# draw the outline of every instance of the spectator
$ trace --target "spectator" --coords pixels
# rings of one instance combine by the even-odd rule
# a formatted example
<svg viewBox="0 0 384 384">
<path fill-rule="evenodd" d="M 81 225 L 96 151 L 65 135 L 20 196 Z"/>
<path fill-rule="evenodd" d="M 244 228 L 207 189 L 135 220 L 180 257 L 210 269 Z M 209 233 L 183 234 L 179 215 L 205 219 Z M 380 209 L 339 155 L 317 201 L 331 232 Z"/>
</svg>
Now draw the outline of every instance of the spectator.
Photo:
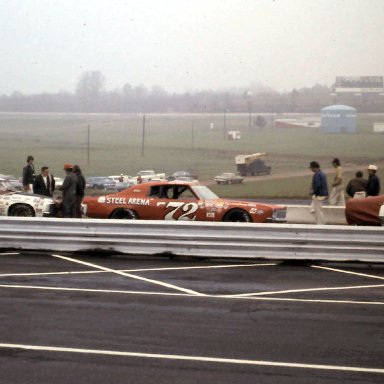
<svg viewBox="0 0 384 384">
<path fill-rule="evenodd" d="M 368 180 L 366 188 L 367 196 L 375 196 L 379 195 L 380 191 L 380 181 L 377 175 L 376 176 L 377 169 L 378 169 L 376 165 L 369 165 L 367 169 L 368 175 Z"/>
<path fill-rule="evenodd" d="M 55 189 L 55 182 L 54 177 L 50 174 L 48 166 L 43 166 L 41 169 L 41 174 L 37 175 L 33 184 L 33 193 L 48 196 L 53 196 L 53 193 Z"/>
<path fill-rule="evenodd" d="M 327 198 L 328 194 L 327 180 L 325 175 L 320 168 L 319 163 L 315 161 L 311 161 L 309 167 L 313 173 L 311 190 L 312 200 L 311 208 L 311 212 L 315 214 L 315 219 L 317 224 L 325 224 L 325 220 L 322 205 L 323 207 L 323 201 Z"/>
<path fill-rule="evenodd" d="M 357 171 L 354 178 L 349 181 L 346 188 L 346 192 L 349 196 L 353 198 L 356 197 L 365 197 L 366 195 L 366 191 L 367 181 L 363 176 L 363 172 L 361 171 Z"/>
<path fill-rule="evenodd" d="M 339 159 L 335 158 L 332 162 L 332 164 L 335 169 L 335 173 L 329 200 L 330 205 L 340 206 L 344 206 L 345 205 L 345 201 L 343 181 L 343 177 L 341 164 Z"/>
<path fill-rule="evenodd" d="M 73 171 L 73 167 L 70 163 L 66 163 L 63 168 L 66 174 L 66 176 L 61 187 L 59 188 L 63 193 L 63 218 L 72 218 L 76 217 L 76 192 L 77 178 Z"/>
<path fill-rule="evenodd" d="M 76 187 L 76 204 L 75 202 L 76 210 L 76 217 L 78 218 L 82 218 L 82 212 L 81 205 L 84 197 L 86 184 L 86 181 L 79 166 L 74 164 L 73 168 L 73 172 L 76 176 L 77 180 Z"/>
<path fill-rule="evenodd" d="M 23 185 L 23 191 L 29 193 L 33 193 L 33 185 L 35 177 L 34 158 L 33 156 L 29 155 L 27 158 L 27 164 L 23 169 L 22 183 Z"/>
</svg>

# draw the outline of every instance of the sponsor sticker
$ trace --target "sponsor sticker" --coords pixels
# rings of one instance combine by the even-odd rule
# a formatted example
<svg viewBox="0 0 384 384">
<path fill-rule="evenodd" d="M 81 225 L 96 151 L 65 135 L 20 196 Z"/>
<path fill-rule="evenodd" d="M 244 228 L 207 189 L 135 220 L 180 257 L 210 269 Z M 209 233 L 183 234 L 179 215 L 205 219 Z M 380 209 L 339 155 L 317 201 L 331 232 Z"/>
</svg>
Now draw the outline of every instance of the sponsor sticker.
<svg viewBox="0 0 384 384">
<path fill-rule="evenodd" d="M 139 198 L 130 198 L 128 199 L 124 197 L 110 197 L 102 196 L 98 198 L 98 203 L 104 204 L 125 205 L 141 205 L 148 206 L 150 205 L 150 201 L 149 199 Z"/>
</svg>

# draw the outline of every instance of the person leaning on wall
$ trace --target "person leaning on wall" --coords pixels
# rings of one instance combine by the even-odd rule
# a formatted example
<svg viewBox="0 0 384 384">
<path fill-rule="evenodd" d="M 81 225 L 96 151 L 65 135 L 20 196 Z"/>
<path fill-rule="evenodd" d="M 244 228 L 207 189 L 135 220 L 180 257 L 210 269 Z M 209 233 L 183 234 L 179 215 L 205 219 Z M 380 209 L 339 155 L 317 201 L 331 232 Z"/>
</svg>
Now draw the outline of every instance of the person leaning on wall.
<svg viewBox="0 0 384 384">
<path fill-rule="evenodd" d="M 363 172 L 361 171 L 357 171 L 354 178 L 349 181 L 346 187 L 346 192 L 349 197 L 354 198 L 362 198 L 366 197 L 366 191 L 367 181 L 368 180 L 363 177 Z"/>
</svg>

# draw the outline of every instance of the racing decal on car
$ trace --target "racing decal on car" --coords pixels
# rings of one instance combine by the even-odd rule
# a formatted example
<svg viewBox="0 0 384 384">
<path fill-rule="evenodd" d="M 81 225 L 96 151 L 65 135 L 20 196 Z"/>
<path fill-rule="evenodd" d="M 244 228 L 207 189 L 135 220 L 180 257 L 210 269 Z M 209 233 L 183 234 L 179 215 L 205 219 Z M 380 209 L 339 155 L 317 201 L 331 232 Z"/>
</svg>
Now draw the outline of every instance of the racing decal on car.
<svg viewBox="0 0 384 384">
<path fill-rule="evenodd" d="M 260 215 L 260 216 L 264 214 L 264 210 L 255 208 L 251 208 L 253 209 L 250 209 L 249 213 L 252 214 Z"/>
<path fill-rule="evenodd" d="M 123 197 L 107 197 L 103 196 L 98 198 L 98 203 L 106 204 L 127 205 L 143 205 L 148 206 L 151 204 L 150 203 L 149 199 L 137 198 L 131 198 L 127 199 Z"/>
<path fill-rule="evenodd" d="M 166 209 L 171 208 L 169 212 L 164 216 L 164 220 L 196 220 L 196 215 L 192 217 L 188 216 L 196 212 L 198 208 L 198 204 L 196 203 L 171 202 L 170 202 L 166 205 Z M 179 215 L 178 217 L 179 213 L 183 213 L 180 216 Z"/>
</svg>

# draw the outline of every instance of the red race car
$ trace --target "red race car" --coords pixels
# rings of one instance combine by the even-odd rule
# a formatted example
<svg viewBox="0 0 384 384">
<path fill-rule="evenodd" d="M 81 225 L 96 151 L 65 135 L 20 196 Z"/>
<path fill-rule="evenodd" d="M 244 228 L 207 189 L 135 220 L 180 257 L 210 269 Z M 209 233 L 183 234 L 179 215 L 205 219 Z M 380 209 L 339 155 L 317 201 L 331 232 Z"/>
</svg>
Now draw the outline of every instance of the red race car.
<svg viewBox="0 0 384 384">
<path fill-rule="evenodd" d="M 377 226 L 384 225 L 383 208 L 381 208 L 384 204 L 384 195 L 377 196 L 364 198 L 357 198 L 349 199 L 346 204 L 345 214 L 348 224 L 353 225 Z"/>
<path fill-rule="evenodd" d="M 86 208 L 86 216 L 93 218 L 132 219 L 155 220 L 225 221 L 232 222 L 254 222 L 258 223 L 275 222 L 286 222 L 286 207 L 277 205 L 264 204 L 250 201 L 239 201 L 228 199 L 222 199 L 217 196 L 207 187 L 193 182 L 169 181 L 161 181 L 159 182 L 152 182 L 135 185 L 120 192 L 101 196 L 84 197 L 83 203 Z"/>
</svg>

